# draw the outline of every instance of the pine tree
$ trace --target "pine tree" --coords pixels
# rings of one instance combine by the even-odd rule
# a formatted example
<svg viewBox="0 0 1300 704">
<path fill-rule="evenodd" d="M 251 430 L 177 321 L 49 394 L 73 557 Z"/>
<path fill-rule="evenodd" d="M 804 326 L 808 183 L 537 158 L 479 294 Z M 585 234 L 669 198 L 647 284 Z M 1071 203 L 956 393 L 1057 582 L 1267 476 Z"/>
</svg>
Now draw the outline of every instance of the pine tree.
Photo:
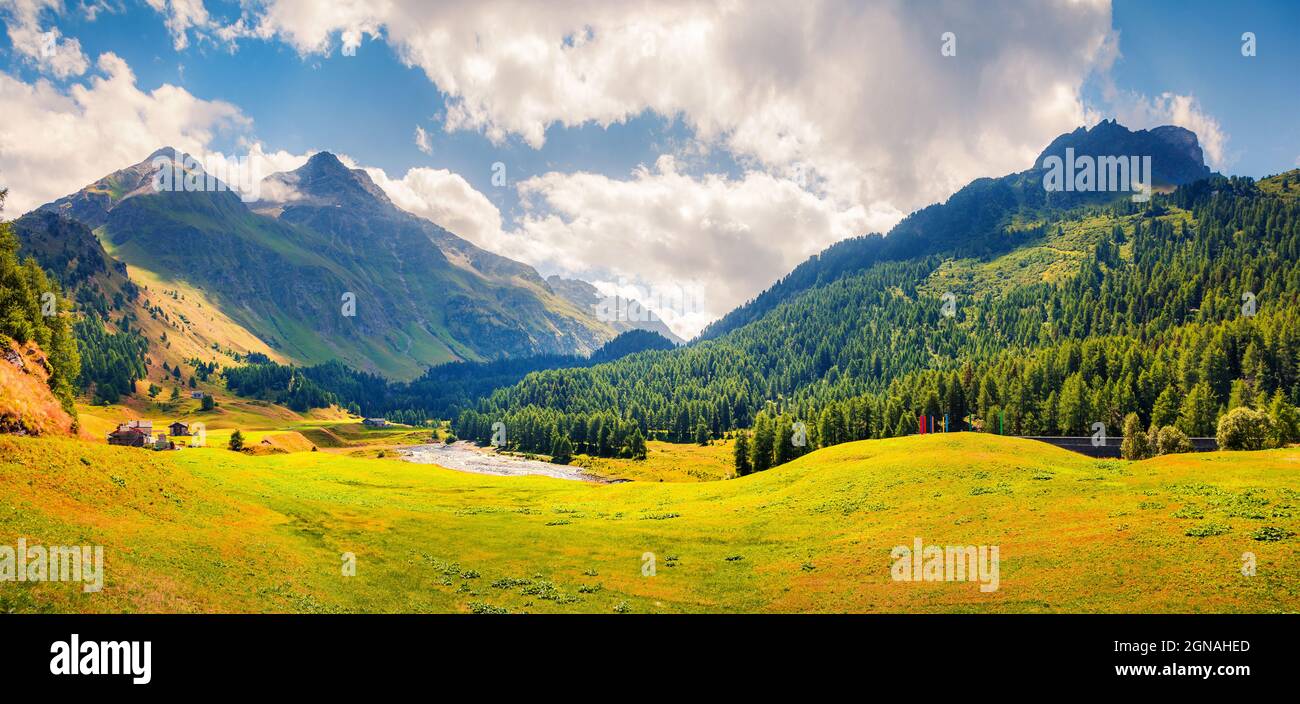
<svg viewBox="0 0 1300 704">
<path fill-rule="evenodd" d="M 1083 432 L 1089 427 L 1092 414 L 1088 397 L 1087 389 L 1081 374 L 1075 373 L 1065 380 L 1059 400 L 1059 408 L 1057 416 L 1061 435 L 1072 435 Z"/>
<path fill-rule="evenodd" d="M 1200 380 L 1208 384 L 1217 406 L 1227 401 L 1232 382 L 1227 350 L 1227 341 L 1222 331 L 1219 331 L 1206 347 L 1202 356 L 1200 368 Z"/>
<path fill-rule="evenodd" d="M 773 466 L 778 466 L 787 462 L 794 458 L 796 449 L 792 443 L 793 435 L 793 423 L 789 416 L 783 414 L 775 420 L 775 436 L 773 450 Z"/>
<path fill-rule="evenodd" d="M 964 418 L 967 412 L 967 404 L 965 391 L 956 373 L 954 372 L 948 385 L 946 402 L 944 412 L 947 416 L 949 429 L 960 432 L 964 427 Z M 942 423 L 942 419 L 937 422 Z"/>
<path fill-rule="evenodd" d="M 1273 438 L 1271 444 L 1276 447 L 1282 447 L 1300 440 L 1300 414 L 1295 407 L 1288 402 L 1283 392 L 1279 389 L 1274 395 L 1269 408 L 1269 416 L 1272 423 Z"/>
<path fill-rule="evenodd" d="M 818 424 L 819 447 L 828 447 L 842 442 L 834 419 L 840 415 L 830 407 L 823 409 L 819 417 Z"/>
<path fill-rule="evenodd" d="M 737 476 L 745 476 L 751 473 L 753 470 L 750 457 L 750 450 L 749 433 L 742 431 L 737 434 L 735 444 L 733 450 L 733 459 L 735 472 Z"/>
<path fill-rule="evenodd" d="M 1151 418 L 1153 424 L 1162 427 L 1172 425 L 1177 422 L 1181 400 L 1177 387 L 1171 385 L 1165 388 L 1157 398 L 1152 409 Z"/>
<path fill-rule="evenodd" d="M 1226 407 L 1230 410 L 1238 407 L 1255 407 L 1253 391 L 1248 383 L 1242 379 L 1236 379 L 1231 384 L 1228 402 Z"/>
</svg>

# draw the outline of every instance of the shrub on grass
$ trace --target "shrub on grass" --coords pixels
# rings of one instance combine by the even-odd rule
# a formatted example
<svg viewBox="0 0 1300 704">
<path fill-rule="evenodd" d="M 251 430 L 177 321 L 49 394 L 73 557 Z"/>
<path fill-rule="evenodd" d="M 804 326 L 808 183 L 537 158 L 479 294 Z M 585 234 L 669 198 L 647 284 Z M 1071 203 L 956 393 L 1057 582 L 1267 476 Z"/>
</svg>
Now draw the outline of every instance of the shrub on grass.
<svg viewBox="0 0 1300 704">
<path fill-rule="evenodd" d="M 1270 439 L 1274 434 L 1272 430 L 1272 421 L 1267 414 L 1245 406 L 1232 409 L 1219 420 L 1217 431 L 1217 440 L 1221 449 L 1230 450 L 1261 450 L 1270 446 Z"/>
<path fill-rule="evenodd" d="M 1165 426 L 1158 431 L 1156 452 L 1161 455 L 1192 452 L 1193 448 L 1190 440 L 1185 433 L 1173 426 Z"/>
<path fill-rule="evenodd" d="M 1123 427 L 1123 439 L 1121 445 L 1121 457 L 1130 460 L 1140 460 L 1152 456 L 1152 449 L 1148 434 L 1141 429 L 1141 421 L 1136 413 L 1131 413 L 1126 416 Z"/>
</svg>

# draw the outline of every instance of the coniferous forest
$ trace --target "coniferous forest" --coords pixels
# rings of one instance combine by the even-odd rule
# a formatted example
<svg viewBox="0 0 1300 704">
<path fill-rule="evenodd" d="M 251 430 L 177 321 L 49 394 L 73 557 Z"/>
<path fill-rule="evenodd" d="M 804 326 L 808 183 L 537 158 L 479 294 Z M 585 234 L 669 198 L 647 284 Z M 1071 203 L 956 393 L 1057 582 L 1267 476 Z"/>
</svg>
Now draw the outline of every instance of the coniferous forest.
<svg viewBox="0 0 1300 704">
<path fill-rule="evenodd" d="M 21 345 L 36 342 L 44 352 L 49 374 L 48 385 L 65 410 L 73 414 L 73 399 L 81 369 L 81 361 L 71 323 L 70 306 L 57 282 L 51 281 L 44 270 L 30 256 L 20 261 L 18 241 L 10 223 L 0 221 L 0 343 L 16 342 Z M 7 193 L 0 191 L 0 209 Z"/>
</svg>

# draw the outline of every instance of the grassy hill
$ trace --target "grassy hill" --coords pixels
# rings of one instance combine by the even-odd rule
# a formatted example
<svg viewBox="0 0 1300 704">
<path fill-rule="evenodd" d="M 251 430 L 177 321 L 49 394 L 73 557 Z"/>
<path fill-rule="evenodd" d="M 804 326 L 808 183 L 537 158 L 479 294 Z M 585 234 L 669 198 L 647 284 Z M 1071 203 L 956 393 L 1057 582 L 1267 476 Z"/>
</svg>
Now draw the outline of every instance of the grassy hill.
<svg viewBox="0 0 1300 704">
<path fill-rule="evenodd" d="M 0 583 L 0 611 L 368 611 L 655 612 L 702 611 L 1296 612 L 1300 607 L 1300 491 L 1300 449 L 1172 456 L 1142 462 L 1098 461 L 1030 441 L 979 434 L 950 434 L 848 443 L 819 451 L 768 472 L 726 482 L 586 484 L 541 478 L 500 478 L 452 472 L 429 466 L 311 452 L 254 457 L 215 448 L 158 454 L 67 439 L 0 437 L 0 545 L 25 537 L 32 544 L 103 544 L 107 563 L 104 591 L 90 595 L 71 585 Z M 918 538 L 935 545 L 998 545 L 1001 553 L 1000 589 L 988 594 L 969 582 L 904 583 L 890 581 L 890 549 Z M 357 555 L 356 577 L 340 575 L 344 552 Z M 1256 554 L 1257 575 L 1240 573 L 1245 551 Z M 642 576 L 642 556 L 654 552 L 657 575 Z"/>
</svg>

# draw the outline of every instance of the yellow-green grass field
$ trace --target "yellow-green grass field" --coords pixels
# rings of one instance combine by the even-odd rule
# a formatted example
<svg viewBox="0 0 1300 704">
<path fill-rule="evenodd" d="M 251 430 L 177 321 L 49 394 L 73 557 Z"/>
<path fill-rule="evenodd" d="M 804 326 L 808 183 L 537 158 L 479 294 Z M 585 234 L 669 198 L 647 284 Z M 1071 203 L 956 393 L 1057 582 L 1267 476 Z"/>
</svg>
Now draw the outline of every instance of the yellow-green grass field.
<svg viewBox="0 0 1300 704">
<path fill-rule="evenodd" d="M 310 450 L 311 445 L 328 452 L 354 453 L 360 456 L 375 456 L 377 452 L 430 441 L 441 434 L 439 430 L 398 425 L 380 429 L 367 428 L 357 419 L 336 408 L 317 409 L 301 414 L 270 402 L 232 397 L 222 398 L 213 410 L 201 411 L 201 402 L 187 397 L 177 401 L 148 402 L 141 394 L 122 404 L 102 406 L 77 403 L 78 419 L 85 438 L 104 443 L 106 434 L 120 424 L 135 419 L 152 420 L 159 429 L 175 421 L 204 424 L 207 444 L 213 447 L 226 447 L 233 432 L 240 429 L 246 445 L 252 447 L 266 439 L 288 451 Z"/>
<path fill-rule="evenodd" d="M 953 434 L 858 442 L 825 449 L 761 474 L 727 481 L 590 484 L 536 477 L 490 477 L 413 464 L 316 452 L 252 456 L 213 447 L 160 453 L 66 439 L 0 436 L 0 544 L 103 545 L 106 564 L 105 587 L 92 595 L 71 584 L 0 582 L 0 611 L 115 612 L 598 612 L 1297 612 L 1300 602 L 1300 449 L 1183 455 L 1138 462 L 1099 461 L 1035 442 L 980 434 Z M 975 582 L 897 582 L 890 580 L 890 550 L 918 537 L 933 545 L 997 545 L 1001 553 L 999 590 L 983 594 Z M 356 577 L 342 576 L 343 552 L 356 555 Z M 1243 553 L 1255 554 L 1255 576 L 1242 575 Z M 655 575 L 643 575 L 644 553 L 654 553 Z"/>
<path fill-rule="evenodd" d="M 645 459 L 636 461 L 616 458 L 606 458 L 578 455 L 571 464 L 582 466 L 597 476 L 638 481 L 661 481 L 694 482 L 726 479 L 734 477 L 733 440 L 716 440 L 707 446 L 651 441 L 647 441 L 647 455 Z"/>
</svg>

